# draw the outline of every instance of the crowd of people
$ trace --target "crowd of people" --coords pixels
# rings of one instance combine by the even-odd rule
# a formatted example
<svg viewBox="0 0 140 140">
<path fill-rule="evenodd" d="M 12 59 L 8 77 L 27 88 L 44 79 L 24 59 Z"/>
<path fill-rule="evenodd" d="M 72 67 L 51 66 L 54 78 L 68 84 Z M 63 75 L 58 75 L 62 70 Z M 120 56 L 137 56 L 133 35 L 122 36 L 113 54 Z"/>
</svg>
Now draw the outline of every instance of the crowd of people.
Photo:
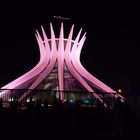
<svg viewBox="0 0 140 140">
<path fill-rule="evenodd" d="M 78 100 L 74 103 L 67 102 L 61 103 L 63 102 L 59 99 L 54 98 L 56 99 L 54 99 L 53 103 L 50 104 L 48 101 L 48 99 L 45 99 L 44 102 L 43 102 L 38 99 L 35 101 L 34 101 L 31 96 L 29 101 L 28 99 L 28 102 L 21 103 L 15 98 L 14 98 L 8 103 L 8 105 L 9 103 L 8 108 L 10 108 L 14 110 L 23 109 L 23 108 L 26 109 L 24 108 L 31 110 L 35 108 L 38 109 L 44 108 L 48 109 L 49 107 L 50 106 L 56 108 L 61 108 L 65 109 L 66 108 L 73 107 L 79 109 L 81 108 L 82 104 L 80 100 Z M 104 106 L 104 102 L 103 104 L 98 98 L 96 101 L 96 106 L 95 104 L 93 108 L 93 106 L 92 103 L 90 107 L 95 109 L 99 111 L 97 112 L 101 112 L 101 111 L 106 109 L 109 110 L 114 110 L 116 115 L 116 116 L 121 117 L 126 114 L 127 114 L 128 110 L 130 110 L 130 105 L 129 105 L 127 100 L 126 99 L 122 102 L 120 97 L 118 97 L 112 106 L 111 108 L 110 105 Z M 2 99 L 0 99 L 0 109 L 4 108 L 4 103 Z"/>
<path fill-rule="evenodd" d="M 98 118 L 96 119 L 101 122 L 104 121 L 105 124 L 105 119 L 106 115 L 108 115 L 110 119 L 111 122 L 112 120 L 112 136 L 115 137 L 122 138 L 120 137 L 125 137 L 125 136 L 127 133 L 127 128 L 129 128 L 130 120 L 133 116 L 133 111 L 131 107 L 129 105 L 127 100 L 126 99 L 123 103 L 121 100 L 122 99 L 118 97 L 115 102 L 113 108 L 107 107 L 105 107 L 98 99 L 96 102 L 96 106 L 94 109 L 93 107 L 87 108 L 81 106 L 81 102 L 79 101 L 74 104 L 64 103 L 62 103 L 62 101 L 58 99 L 54 100 L 53 104 L 49 104 L 47 99 L 45 99 L 43 103 L 38 99 L 35 101 L 33 101 L 32 96 L 29 101 L 24 104 L 25 110 L 27 110 L 32 113 L 32 112 L 36 111 L 41 112 L 39 111 L 52 112 L 50 111 L 55 112 L 61 114 L 61 112 L 65 113 L 65 111 L 71 111 L 70 114 L 75 113 L 76 111 L 76 115 L 79 115 L 78 113 L 82 113 L 80 115 L 83 115 L 82 112 L 84 108 L 84 110 L 89 110 L 89 112 L 85 115 L 91 115 Z M 13 100 L 9 102 L 9 107 L 10 111 L 15 112 L 19 112 L 17 111 L 22 110 L 22 106 L 15 97 Z M 4 100 L 0 99 L 0 111 L 4 109 L 6 108 L 3 105 L 3 101 Z M 92 114 L 94 111 L 94 115 Z"/>
</svg>

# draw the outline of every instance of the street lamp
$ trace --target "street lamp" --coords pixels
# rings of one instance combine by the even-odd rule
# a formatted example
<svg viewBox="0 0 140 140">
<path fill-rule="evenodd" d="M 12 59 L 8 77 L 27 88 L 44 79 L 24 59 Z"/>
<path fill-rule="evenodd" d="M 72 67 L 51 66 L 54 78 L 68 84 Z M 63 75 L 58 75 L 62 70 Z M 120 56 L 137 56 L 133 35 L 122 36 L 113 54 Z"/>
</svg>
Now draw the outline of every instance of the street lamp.
<svg viewBox="0 0 140 140">
<path fill-rule="evenodd" d="M 118 93 L 120 93 L 121 95 L 122 91 L 121 89 L 120 89 L 118 89 Z"/>
</svg>

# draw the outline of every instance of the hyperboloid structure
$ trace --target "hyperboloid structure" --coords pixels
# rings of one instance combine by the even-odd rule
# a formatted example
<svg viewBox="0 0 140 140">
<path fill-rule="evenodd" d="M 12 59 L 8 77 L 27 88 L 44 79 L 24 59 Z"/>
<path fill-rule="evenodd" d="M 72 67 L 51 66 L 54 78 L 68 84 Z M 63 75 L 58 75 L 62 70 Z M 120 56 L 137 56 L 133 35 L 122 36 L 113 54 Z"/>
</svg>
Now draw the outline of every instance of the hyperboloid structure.
<svg viewBox="0 0 140 140">
<path fill-rule="evenodd" d="M 28 72 L 23 75 L 20 77 L 1 88 L 1 89 L 5 89 L 0 92 L 0 97 L 4 99 L 7 99 L 11 94 L 11 90 L 8 89 L 29 89 L 29 90 L 18 93 L 18 91 L 13 93 L 19 101 L 23 101 L 24 100 L 31 95 L 33 90 L 37 89 L 44 90 L 54 90 L 59 91 L 60 95 L 59 94 L 60 99 L 64 102 L 65 98 L 65 91 L 86 91 L 87 93 L 92 95 L 95 99 L 99 99 L 102 103 L 103 102 L 101 97 L 98 93 L 98 92 L 102 92 L 106 94 L 106 95 L 110 97 L 115 98 L 119 96 L 123 99 L 125 98 L 119 94 L 114 90 L 89 73 L 82 65 L 80 61 L 80 54 L 84 43 L 86 38 L 86 33 L 81 36 L 82 29 L 81 28 L 79 32 L 75 39 L 73 39 L 74 25 L 72 25 L 71 29 L 67 38 L 64 37 L 64 32 L 63 23 L 61 23 L 61 27 L 59 37 L 57 38 L 56 39 L 52 24 L 50 24 L 50 31 L 51 35 L 50 40 L 47 36 L 42 26 L 42 38 L 38 31 L 36 31 L 35 35 L 39 46 L 40 54 L 40 60 L 36 66 Z M 76 94 L 75 92 L 75 96 L 76 98 Z"/>
</svg>

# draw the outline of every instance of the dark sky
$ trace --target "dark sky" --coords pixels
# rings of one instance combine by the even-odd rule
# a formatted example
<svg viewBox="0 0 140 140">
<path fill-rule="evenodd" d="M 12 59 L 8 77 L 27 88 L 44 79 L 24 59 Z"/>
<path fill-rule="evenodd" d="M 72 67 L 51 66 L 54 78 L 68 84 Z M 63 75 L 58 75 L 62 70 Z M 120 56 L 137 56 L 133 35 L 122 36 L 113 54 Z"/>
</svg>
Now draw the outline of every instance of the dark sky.
<svg viewBox="0 0 140 140">
<path fill-rule="evenodd" d="M 82 34 L 87 31 L 87 38 L 84 45 L 81 56 L 81 61 L 84 67 L 91 73 L 98 78 L 111 87 L 115 89 L 119 88 L 127 89 L 129 85 L 140 85 L 140 69 L 139 65 L 140 55 L 140 47 L 138 43 L 139 34 L 140 16 L 133 12 L 129 11 L 129 12 L 125 9 L 117 11 L 115 10 L 106 12 L 104 9 L 84 8 L 83 7 L 79 8 L 75 7 L 67 8 L 59 8 L 46 6 L 39 4 L 32 4 L 29 6 L 16 6 L 12 9 L 7 11 L 6 14 L 3 10 L 2 19 L 0 25 L 0 39 L 1 43 L 0 48 L 0 62 L 1 66 L 0 73 L 0 87 L 1 87 L 28 71 L 36 65 L 39 60 L 39 54 L 38 45 L 34 33 L 37 28 L 41 32 L 40 26 L 43 25 L 45 29 L 48 36 L 49 36 L 49 24 L 51 21 L 53 25 L 56 32 L 56 36 L 58 36 L 61 21 L 52 17 L 55 15 L 59 15 L 73 19 L 70 21 L 64 21 L 65 34 L 66 38 L 72 24 L 75 24 L 75 33 L 74 38 L 82 26 L 83 30 Z"/>
</svg>

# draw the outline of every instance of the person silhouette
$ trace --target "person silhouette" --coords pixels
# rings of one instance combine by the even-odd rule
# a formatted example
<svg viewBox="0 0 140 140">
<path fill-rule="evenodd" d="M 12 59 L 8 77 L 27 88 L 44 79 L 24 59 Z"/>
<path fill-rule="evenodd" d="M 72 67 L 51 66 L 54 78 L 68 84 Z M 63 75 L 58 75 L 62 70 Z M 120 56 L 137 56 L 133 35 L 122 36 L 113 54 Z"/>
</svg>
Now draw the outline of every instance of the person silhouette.
<svg viewBox="0 0 140 140">
<path fill-rule="evenodd" d="M 44 104 L 44 109 L 47 110 L 48 110 L 48 101 L 49 100 L 45 99 Z"/>
<path fill-rule="evenodd" d="M 20 105 L 17 99 L 16 98 L 12 98 L 14 99 L 10 102 L 10 107 L 12 111 L 16 111 L 20 106 Z"/>
<path fill-rule="evenodd" d="M 3 99 L 0 99 L 0 109 L 3 109 Z"/>
<path fill-rule="evenodd" d="M 103 114 L 103 103 L 98 99 L 97 98 L 96 105 L 96 109 L 97 117 L 99 120 L 99 117 L 101 121 L 102 120 Z"/>
<path fill-rule="evenodd" d="M 31 96 L 30 98 L 30 102 L 29 100 L 27 107 L 28 105 L 28 109 L 33 111 L 34 107 L 34 102 Z"/>
<path fill-rule="evenodd" d="M 41 110 L 41 103 L 39 99 L 37 99 L 36 101 L 35 108 L 36 106 L 36 110 L 39 110 L 37 111 Z"/>
<path fill-rule="evenodd" d="M 124 104 L 125 106 L 124 102 L 120 101 L 122 100 L 121 97 L 117 97 L 116 102 L 114 105 L 114 123 L 113 136 L 120 138 L 123 138 L 124 134 L 124 129 L 125 115 L 125 108 Z"/>
</svg>

